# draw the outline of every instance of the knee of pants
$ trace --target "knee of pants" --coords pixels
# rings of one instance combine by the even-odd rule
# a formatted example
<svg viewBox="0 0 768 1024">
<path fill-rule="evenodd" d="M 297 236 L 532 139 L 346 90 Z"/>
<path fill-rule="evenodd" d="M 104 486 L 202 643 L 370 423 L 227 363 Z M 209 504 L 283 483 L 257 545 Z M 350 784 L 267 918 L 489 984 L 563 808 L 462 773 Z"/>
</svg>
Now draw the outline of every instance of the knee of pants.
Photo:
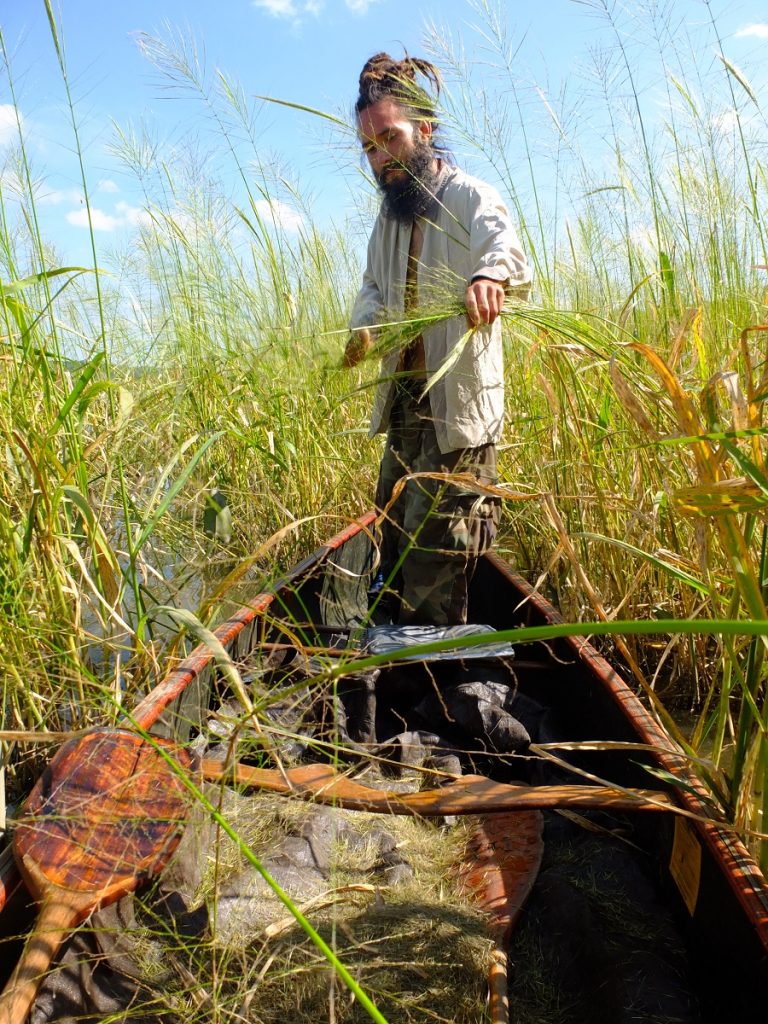
<svg viewBox="0 0 768 1024">
<path fill-rule="evenodd" d="M 420 517 L 409 515 L 404 523 L 405 531 L 415 538 L 415 546 L 421 550 L 440 552 L 446 555 L 462 555 L 475 558 L 490 549 L 497 534 L 500 512 L 500 503 L 498 499 L 470 494 L 456 496 L 442 502 L 435 509 L 423 511 Z"/>
</svg>

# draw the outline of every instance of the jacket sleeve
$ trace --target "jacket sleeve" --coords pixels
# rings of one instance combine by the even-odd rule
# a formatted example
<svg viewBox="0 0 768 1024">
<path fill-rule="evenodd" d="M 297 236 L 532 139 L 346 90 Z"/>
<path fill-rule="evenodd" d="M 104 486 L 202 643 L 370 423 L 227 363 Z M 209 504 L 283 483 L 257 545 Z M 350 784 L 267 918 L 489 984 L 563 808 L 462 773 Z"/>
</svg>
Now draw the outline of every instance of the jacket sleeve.
<svg viewBox="0 0 768 1024">
<path fill-rule="evenodd" d="M 371 327 L 381 320 L 381 314 L 385 307 L 382 290 L 375 274 L 375 260 L 374 256 L 377 244 L 378 222 L 368 243 L 367 260 L 361 287 L 355 300 L 350 318 L 350 329 L 354 330 L 361 327 Z"/>
<path fill-rule="evenodd" d="M 503 283 L 509 292 L 520 298 L 527 298 L 530 292 L 531 278 L 531 269 L 523 252 L 515 229 L 499 194 L 489 186 L 478 190 L 472 196 L 473 207 L 470 220 L 471 279 L 486 278 Z"/>
</svg>

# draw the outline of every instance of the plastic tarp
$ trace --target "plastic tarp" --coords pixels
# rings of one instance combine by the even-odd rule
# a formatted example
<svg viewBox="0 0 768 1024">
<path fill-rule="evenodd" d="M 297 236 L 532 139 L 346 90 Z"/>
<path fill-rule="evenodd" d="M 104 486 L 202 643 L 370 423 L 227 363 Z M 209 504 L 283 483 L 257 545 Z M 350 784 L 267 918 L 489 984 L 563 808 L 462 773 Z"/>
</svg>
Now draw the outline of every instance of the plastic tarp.
<svg viewBox="0 0 768 1024">
<path fill-rule="evenodd" d="M 491 642 L 469 646 L 460 644 L 461 639 L 494 633 L 491 626 L 476 624 L 451 626 L 399 625 L 385 625 L 370 627 L 364 631 L 361 647 L 369 655 L 387 655 L 411 646 L 415 648 L 441 641 L 456 641 L 457 646 L 449 650 L 424 654 L 416 650 L 404 660 L 433 661 L 448 661 L 496 658 L 513 658 L 514 650 L 510 642 Z"/>
</svg>

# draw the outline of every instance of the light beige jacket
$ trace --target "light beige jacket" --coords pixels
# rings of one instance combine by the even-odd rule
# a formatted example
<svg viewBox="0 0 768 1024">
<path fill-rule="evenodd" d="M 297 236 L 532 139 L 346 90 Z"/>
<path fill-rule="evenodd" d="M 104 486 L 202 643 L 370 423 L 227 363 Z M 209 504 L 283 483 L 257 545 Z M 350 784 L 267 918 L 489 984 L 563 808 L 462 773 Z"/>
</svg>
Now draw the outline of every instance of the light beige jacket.
<svg viewBox="0 0 768 1024">
<path fill-rule="evenodd" d="M 467 285 L 477 276 L 503 282 L 510 292 L 526 297 L 530 288 L 531 272 L 504 204 L 495 188 L 452 167 L 444 167 L 432 211 L 425 215 L 423 244 L 416 278 L 420 308 L 445 304 L 446 297 L 463 301 Z M 504 389 L 501 322 L 498 318 L 494 324 L 475 329 L 454 366 L 428 393 L 438 441 L 442 452 L 474 447 L 499 439 L 504 413 Z M 361 288 L 354 305 L 350 323 L 352 329 L 401 319 L 404 308 L 404 287 L 412 227 L 379 213 L 369 242 L 367 264 Z M 437 371 L 468 330 L 465 317 L 457 316 L 423 331 L 427 375 Z M 370 430 L 371 436 L 388 428 L 399 352 L 394 350 L 382 359 L 382 371 L 375 397 Z"/>
</svg>

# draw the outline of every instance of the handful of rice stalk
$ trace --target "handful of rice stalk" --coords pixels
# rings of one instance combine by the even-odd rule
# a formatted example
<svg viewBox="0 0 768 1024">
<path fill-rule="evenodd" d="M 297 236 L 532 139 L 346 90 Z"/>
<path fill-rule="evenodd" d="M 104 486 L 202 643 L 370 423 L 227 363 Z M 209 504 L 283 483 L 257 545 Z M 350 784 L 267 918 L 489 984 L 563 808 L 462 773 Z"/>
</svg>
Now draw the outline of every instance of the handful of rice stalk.
<svg viewBox="0 0 768 1024">
<path fill-rule="evenodd" d="M 529 329 L 537 335 L 553 336 L 562 344 L 573 346 L 587 354 L 606 359 L 615 354 L 616 348 L 632 340 L 625 330 L 611 321 L 592 313 L 585 314 L 575 311 L 545 309 L 520 299 L 509 297 L 499 316 L 505 326 Z M 424 307 L 406 318 L 396 319 L 358 328 L 350 338 L 342 365 L 349 368 L 364 360 L 384 358 L 393 351 L 400 351 L 430 328 L 458 316 L 466 317 L 466 309 L 461 302 L 453 301 L 435 307 Z M 424 395 L 448 373 L 460 358 L 468 341 L 478 327 L 468 326 L 438 368 L 429 378 Z"/>
</svg>

